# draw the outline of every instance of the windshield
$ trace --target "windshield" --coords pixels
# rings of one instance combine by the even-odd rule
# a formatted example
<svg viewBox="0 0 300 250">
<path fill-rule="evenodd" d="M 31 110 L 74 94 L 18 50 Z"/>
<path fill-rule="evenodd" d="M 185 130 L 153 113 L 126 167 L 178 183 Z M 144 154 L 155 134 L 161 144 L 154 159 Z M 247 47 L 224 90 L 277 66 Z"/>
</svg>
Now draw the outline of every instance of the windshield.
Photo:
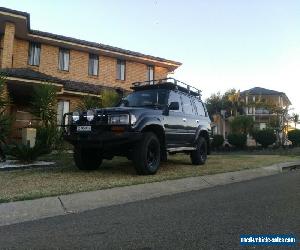
<svg viewBox="0 0 300 250">
<path fill-rule="evenodd" d="M 166 105 L 167 90 L 157 89 L 151 89 L 153 90 L 149 90 L 137 91 L 130 94 L 122 100 L 120 106 L 127 107 L 151 107 L 160 108 Z"/>
</svg>

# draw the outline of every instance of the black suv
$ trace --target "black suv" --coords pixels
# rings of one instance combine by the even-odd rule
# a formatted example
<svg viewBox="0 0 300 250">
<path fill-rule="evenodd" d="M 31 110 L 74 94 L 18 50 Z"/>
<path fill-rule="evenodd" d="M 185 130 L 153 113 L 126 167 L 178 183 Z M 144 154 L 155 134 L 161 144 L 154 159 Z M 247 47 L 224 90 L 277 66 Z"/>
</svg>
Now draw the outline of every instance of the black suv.
<svg viewBox="0 0 300 250">
<path fill-rule="evenodd" d="M 201 100 L 201 92 L 193 87 L 172 78 L 158 80 L 133 83 L 133 92 L 123 99 L 117 107 L 89 110 L 81 113 L 75 112 L 66 114 L 64 119 L 67 123 L 64 130 L 64 138 L 74 145 L 74 159 L 78 168 L 82 170 L 95 170 L 101 165 L 103 159 L 111 159 L 115 156 L 124 156 L 133 161 L 137 174 L 156 174 L 161 161 L 167 161 L 167 155 L 182 152 L 190 155 L 192 164 L 197 165 L 204 164 L 210 151 L 210 120 L 205 106 Z"/>
</svg>

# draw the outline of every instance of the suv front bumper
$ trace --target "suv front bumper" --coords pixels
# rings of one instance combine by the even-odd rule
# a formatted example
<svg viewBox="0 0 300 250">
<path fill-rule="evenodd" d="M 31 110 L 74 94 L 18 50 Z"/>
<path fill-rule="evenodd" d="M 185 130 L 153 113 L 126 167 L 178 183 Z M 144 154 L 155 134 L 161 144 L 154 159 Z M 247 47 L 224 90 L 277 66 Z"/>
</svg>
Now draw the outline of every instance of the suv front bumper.
<svg viewBox="0 0 300 250">
<path fill-rule="evenodd" d="M 80 132 L 67 134 L 66 132 L 64 135 L 64 139 L 75 146 L 77 145 L 89 147 L 105 148 L 109 147 L 120 146 L 126 144 L 132 144 L 138 141 L 142 138 L 142 133 L 138 132 L 130 132 L 126 131 L 121 133 L 119 131 L 118 133 L 110 131 L 104 131 L 99 133 L 93 132 Z"/>
</svg>

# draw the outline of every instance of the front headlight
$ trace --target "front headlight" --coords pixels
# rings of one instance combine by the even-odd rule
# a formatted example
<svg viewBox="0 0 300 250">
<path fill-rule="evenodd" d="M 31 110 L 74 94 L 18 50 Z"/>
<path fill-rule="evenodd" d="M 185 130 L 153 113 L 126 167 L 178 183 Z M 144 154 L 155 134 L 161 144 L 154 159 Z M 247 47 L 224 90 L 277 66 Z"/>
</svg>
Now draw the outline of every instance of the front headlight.
<svg viewBox="0 0 300 250">
<path fill-rule="evenodd" d="M 93 120 L 94 118 L 94 112 L 92 110 L 88 110 L 86 116 L 86 117 L 89 122 Z"/>
<path fill-rule="evenodd" d="M 136 116 L 132 114 L 131 117 L 131 125 L 134 125 L 137 121 L 137 120 Z"/>
<path fill-rule="evenodd" d="M 109 115 L 108 118 L 108 123 L 111 124 L 119 124 L 128 125 L 129 123 L 129 115 L 127 114 L 122 114 L 118 115 Z"/>
<path fill-rule="evenodd" d="M 80 115 L 79 112 L 76 111 L 72 113 L 72 119 L 75 123 L 76 122 L 80 119 Z"/>
</svg>

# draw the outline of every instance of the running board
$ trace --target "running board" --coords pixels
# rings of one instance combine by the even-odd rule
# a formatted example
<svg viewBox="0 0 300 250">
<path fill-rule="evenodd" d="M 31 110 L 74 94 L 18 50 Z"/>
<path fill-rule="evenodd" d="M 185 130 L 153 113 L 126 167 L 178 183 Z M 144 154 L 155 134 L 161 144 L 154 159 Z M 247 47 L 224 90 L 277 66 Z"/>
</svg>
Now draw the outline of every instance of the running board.
<svg viewBox="0 0 300 250">
<path fill-rule="evenodd" d="M 169 148 L 168 147 L 167 152 L 172 152 L 187 151 L 193 151 L 197 149 L 194 147 L 178 147 L 176 148 Z"/>
</svg>

